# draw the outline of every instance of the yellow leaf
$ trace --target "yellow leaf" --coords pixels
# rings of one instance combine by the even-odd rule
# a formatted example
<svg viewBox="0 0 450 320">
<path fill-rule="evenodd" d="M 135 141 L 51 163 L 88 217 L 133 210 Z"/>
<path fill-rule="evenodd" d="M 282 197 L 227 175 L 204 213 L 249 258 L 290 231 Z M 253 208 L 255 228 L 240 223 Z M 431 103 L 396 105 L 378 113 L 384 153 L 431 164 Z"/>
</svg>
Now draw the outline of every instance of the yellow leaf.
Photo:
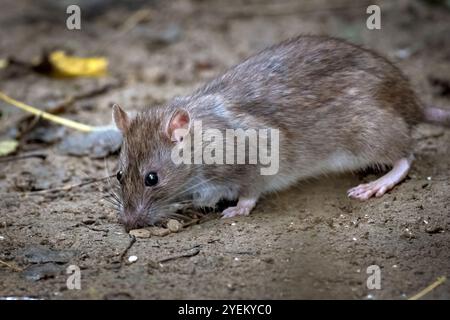
<svg viewBox="0 0 450 320">
<path fill-rule="evenodd" d="M 0 69 L 3 69 L 7 67 L 8 65 L 8 61 L 5 59 L 0 59 Z"/>
<path fill-rule="evenodd" d="M 0 156 L 5 156 L 13 152 L 17 149 L 18 145 L 18 142 L 15 140 L 2 140 L 4 141 L 0 141 Z"/>
<path fill-rule="evenodd" d="M 90 57 L 86 58 L 66 55 L 64 51 L 55 51 L 49 54 L 49 61 L 52 66 L 53 70 L 53 76 L 60 77 L 94 77 L 101 76 L 105 75 L 107 70 L 108 64 L 108 60 L 103 57 Z"/>
</svg>

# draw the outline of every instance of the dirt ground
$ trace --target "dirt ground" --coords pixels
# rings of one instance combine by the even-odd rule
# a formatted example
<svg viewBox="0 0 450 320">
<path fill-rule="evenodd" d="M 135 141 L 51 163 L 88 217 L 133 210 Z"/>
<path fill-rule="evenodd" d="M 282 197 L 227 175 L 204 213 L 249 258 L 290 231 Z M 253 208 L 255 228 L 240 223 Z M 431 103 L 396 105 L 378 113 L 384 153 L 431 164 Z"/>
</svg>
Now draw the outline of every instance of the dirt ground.
<svg viewBox="0 0 450 320">
<path fill-rule="evenodd" d="M 299 183 L 297 187 L 278 194 L 265 197 L 250 216 L 223 221 L 213 212 L 205 222 L 184 228 L 181 232 L 132 241 L 118 221 L 115 212 L 102 198 L 108 183 L 102 182 L 62 189 L 116 172 L 117 155 L 96 159 L 66 155 L 60 151 L 57 139 L 74 133 L 44 122 L 26 122 L 22 111 L 1 103 L 0 131 L 2 138 L 16 136 L 20 124 L 28 124 L 28 131 L 22 135 L 18 155 L 34 153 L 41 156 L 0 162 L 0 261 L 0 297 L 29 297 L 49 299 L 312 299 L 407 299 L 432 283 L 440 276 L 450 276 L 450 129 L 426 124 L 420 124 L 414 134 L 416 160 L 407 180 L 381 198 L 361 203 L 347 198 L 346 189 L 373 179 L 381 173 L 368 172 L 329 177 Z M 111 123 L 111 104 L 118 103 L 128 109 L 139 109 L 166 101 L 176 95 L 187 93 L 248 55 L 290 36 L 301 34 L 326 34 L 348 39 L 386 55 L 407 74 L 424 101 L 450 109 L 450 8 L 438 5 L 429 5 L 424 1 L 378 1 L 382 9 L 382 30 L 368 30 L 365 23 L 367 3 L 350 1 L 204 1 L 148 1 L 144 7 L 151 9 L 149 18 L 122 35 L 124 21 L 140 6 L 113 5 L 111 1 L 80 1 L 82 10 L 82 30 L 70 31 L 65 28 L 65 7 L 54 1 L 3 0 L 0 12 L 0 59 L 9 57 L 30 62 L 46 50 L 63 49 L 80 56 L 103 55 L 110 60 L 109 75 L 100 78 L 56 79 L 19 67 L 0 69 L 0 90 L 17 99 L 43 109 L 62 107 L 62 116 L 93 125 L 105 125 Z M 66 269 L 71 264 L 81 268 L 81 290 L 68 290 Z M 371 264 L 381 267 L 381 289 L 367 289 L 367 270 Z M 450 299 L 449 280 L 426 295 L 425 299 Z M 129 263 L 128 256 L 138 256 L 137 262 Z M 73 104 L 66 104 L 67 97 L 75 97 Z"/>
</svg>

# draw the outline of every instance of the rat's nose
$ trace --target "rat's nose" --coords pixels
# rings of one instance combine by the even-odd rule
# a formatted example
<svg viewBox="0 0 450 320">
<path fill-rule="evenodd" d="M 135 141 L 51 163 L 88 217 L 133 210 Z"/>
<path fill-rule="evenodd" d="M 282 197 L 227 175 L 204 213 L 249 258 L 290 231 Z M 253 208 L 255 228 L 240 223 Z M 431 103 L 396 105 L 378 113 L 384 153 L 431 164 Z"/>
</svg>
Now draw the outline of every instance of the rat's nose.
<svg viewBox="0 0 450 320">
<path fill-rule="evenodd" d="M 136 214 L 124 214 L 120 217 L 120 221 L 124 226 L 127 233 L 131 230 L 141 228 L 146 226 L 147 225 L 140 215 Z"/>
</svg>

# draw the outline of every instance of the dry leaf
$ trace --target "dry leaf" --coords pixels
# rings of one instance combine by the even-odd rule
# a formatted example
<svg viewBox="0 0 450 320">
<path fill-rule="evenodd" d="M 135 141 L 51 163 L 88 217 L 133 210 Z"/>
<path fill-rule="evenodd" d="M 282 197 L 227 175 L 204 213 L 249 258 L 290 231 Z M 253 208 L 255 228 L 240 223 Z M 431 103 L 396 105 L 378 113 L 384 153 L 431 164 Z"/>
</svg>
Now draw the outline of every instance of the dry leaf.
<svg viewBox="0 0 450 320">
<path fill-rule="evenodd" d="M 8 60 L 4 59 L 0 59 L 0 69 L 3 69 L 7 67 L 8 65 Z"/>
<path fill-rule="evenodd" d="M 0 141 L 0 156 L 4 156 L 8 155 L 12 153 L 17 149 L 18 145 L 18 141 L 14 140 L 2 140 L 4 141 Z"/>
<path fill-rule="evenodd" d="M 86 58 L 66 55 L 64 51 L 55 51 L 50 54 L 48 58 L 53 70 L 52 75 L 56 77 L 94 77 L 101 76 L 105 75 L 107 70 L 108 64 L 108 60 L 103 57 L 90 57 Z"/>
</svg>

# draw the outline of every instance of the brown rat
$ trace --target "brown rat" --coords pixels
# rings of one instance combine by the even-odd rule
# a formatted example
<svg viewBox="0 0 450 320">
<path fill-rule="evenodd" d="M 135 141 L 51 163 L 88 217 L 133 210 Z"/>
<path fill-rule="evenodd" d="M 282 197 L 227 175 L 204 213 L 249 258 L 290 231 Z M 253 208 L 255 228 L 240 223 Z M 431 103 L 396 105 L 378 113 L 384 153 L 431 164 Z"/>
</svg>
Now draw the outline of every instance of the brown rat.
<svg viewBox="0 0 450 320">
<path fill-rule="evenodd" d="M 349 197 L 365 200 L 373 196 L 379 197 L 405 178 L 413 160 L 412 151 L 411 127 L 424 119 L 437 122 L 450 120 L 449 113 L 438 109 L 424 109 L 404 76 L 393 64 L 373 52 L 338 39 L 314 36 L 299 36 L 266 49 L 237 65 L 188 96 L 176 98 L 164 105 L 151 108 L 131 117 L 118 106 L 113 108 L 113 118 L 124 137 L 120 158 L 119 180 L 121 184 L 121 219 L 128 229 L 154 224 L 187 204 L 198 207 L 213 206 L 221 199 L 238 199 L 237 205 L 223 210 L 224 217 L 249 214 L 261 195 L 286 188 L 303 179 L 333 172 L 353 171 L 372 166 L 392 166 L 392 170 L 377 180 L 348 190 Z M 274 128 L 279 130 L 279 168 L 275 175 L 261 175 L 261 164 L 175 164 L 171 155 L 173 150 L 186 142 L 186 134 L 192 134 L 194 121 L 201 121 L 203 130 L 216 129 L 222 132 L 229 128 L 255 129 Z"/>
</svg>

